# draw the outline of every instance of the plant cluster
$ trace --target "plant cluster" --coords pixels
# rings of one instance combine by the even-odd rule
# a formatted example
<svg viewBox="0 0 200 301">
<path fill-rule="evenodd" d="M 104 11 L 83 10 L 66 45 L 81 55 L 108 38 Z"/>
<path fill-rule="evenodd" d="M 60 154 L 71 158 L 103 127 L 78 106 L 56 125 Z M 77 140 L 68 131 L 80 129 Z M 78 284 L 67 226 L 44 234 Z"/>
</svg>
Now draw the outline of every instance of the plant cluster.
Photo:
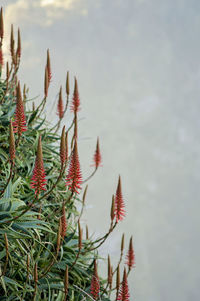
<svg viewBox="0 0 200 301">
<path fill-rule="evenodd" d="M 0 21 L 0 164 L 0 300 L 53 300 L 57 301 L 66 300 L 117 300 L 126 301 L 130 300 L 127 277 L 135 263 L 133 245 L 131 237 L 128 249 L 122 279 L 120 275 L 120 266 L 123 260 L 124 250 L 124 234 L 121 241 L 121 253 L 116 269 L 112 265 L 108 254 L 108 273 L 106 279 L 99 276 L 98 265 L 99 261 L 98 250 L 125 215 L 125 207 L 122 192 L 121 178 L 119 177 L 116 193 L 112 196 L 110 219 L 110 227 L 105 235 L 94 240 L 89 234 L 87 225 L 83 234 L 81 218 L 84 209 L 88 186 L 87 182 L 97 171 L 102 161 L 99 139 L 97 139 L 96 149 L 93 157 L 94 169 L 92 173 L 87 179 L 83 179 L 80 165 L 78 147 L 78 115 L 80 107 L 80 101 L 77 78 L 75 78 L 71 102 L 70 97 L 69 72 L 67 72 L 66 83 L 66 100 L 64 104 L 61 86 L 57 106 L 58 122 L 54 127 L 45 120 L 44 111 L 52 76 L 49 49 L 47 53 L 44 81 L 44 96 L 38 107 L 28 97 L 28 91 L 25 85 L 22 92 L 20 82 L 17 77 L 21 56 L 21 39 L 19 30 L 16 44 L 13 26 L 11 26 L 10 45 L 10 61 L 5 64 L 2 50 L 4 34 L 3 11 L 1 7 Z M 59 135 L 61 125 L 65 122 L 64 118 L 69 109 L 73 116 L 71 124 L 68 128 L 64 125 Z M 81 204 L 81 210 L 77 211 L 77 204 Z"/>
</svg>

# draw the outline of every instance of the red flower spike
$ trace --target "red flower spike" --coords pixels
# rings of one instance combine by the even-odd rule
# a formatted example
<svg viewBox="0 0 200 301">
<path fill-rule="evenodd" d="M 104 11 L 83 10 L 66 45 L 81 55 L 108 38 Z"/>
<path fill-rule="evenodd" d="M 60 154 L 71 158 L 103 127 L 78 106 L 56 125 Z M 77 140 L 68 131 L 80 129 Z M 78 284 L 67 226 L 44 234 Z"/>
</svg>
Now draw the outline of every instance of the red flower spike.
<svg viewBox="0 0 200 301">
<path fill-rule="evenodd" d="M 75 78 L 74 90 L 72 102 L 71 107 L 71 112 L 72 110 L 75 114 L 76 113 L 78 112 L 80 108 L 79 109 L 80 105 L 80 100 L 79 96 L 78 87 L 77 79 Z"/>
<path fill-rule="evenodd" d="M 97 138 L 96 150 L 94 156 L 93 160 L 94 160 L 96 170 L 98 168 L 102 160 L 102 159 L 100 151 L 99 142 L 99 138 Z"/>
<path fill-rule="evenodd" d="M 20 30 L 18 27 L 18 42 L 16 54 L 19 59 L 21 56 L 21 41 Z"/>
<path fill-rule="evenodd" d="M 135 263 L 135 256 L 133 248 L 132 238 L 131 236 L 129 244 L 129 248 L 126 258 L 126 263 L 128 266 L 129 270 L 130 270 L 134 267 Z"/>
<path fill-rule="evenodd" d="M 122 194 L 121 183 L 121 177 L 119 176 L 118 184 L 115 197 L 115 211 L 116 221 L 118 222 L 119 220 L 123 220 L 124 216 L 125 216 L 125 212 L 124 207 L 125 207 Z"/>
<path fill-rule="evenodd" d="M 60 154 L 61 168 L 63 169 L 66 159 L 66 149 L 65 134 L 65 126 L 63 126 L 61 137 L 60 146 Z"/>
<path fill-rule="evenodd" d="M 13 164 L 14 164 L 15 152 L 15 141 L 13 129 L 12 122 L 10 122 L 9 129 L 9 149 L 10 159 Z"/>
<path fill-rule="evenodd" d="M 4 33 L 4 29 L 3 14 L 3 9 L 1 6 L 0 17 L 0 37 L 2 41 L 3 39 Z"/>
<path fill-rule="evenodd" d="M 130 298 L 129 291 L 127 278 L 126 269 L 124 269 L 123 279 L 119 292 L 117 299 L 117 301 L 130 301 Z"/>
<path fill-rule="evenodd" d="M 62 119 L 64 115 L 63 98 L 62 100 L 62 87 L 60 87 L 59 96 L 57 108 L 57 113 L 60 119 Z"/>
<path fill-rule="evenodd" d="M 21 92 L 20 83 L 18 83 L 17 90 L 16 108 L 15 113 L 14 121 L 13 123 L 14 133 L 18 133 L 19 136 L 21 136 L 22 132 L 26 131 L 27 130 L 26 125 L 26 121 L 24 111 L 24 107 Z"/>
<path fill-rule="evenodd" d="M 51 67 L 50 58 L 49 49 L 47 49 L 47 60 L 46 65 L 48 73 L 48 84 L 49 86 L 52 76 Z"/>
<path fill-rule="evenodd" d="M 73 192 L 79 193 L 79 191 L 77 190 L 81 189 L 80 183 L 81 185 L 82 181 L 82 177 L 81 173 L 79 160 L 78 155 L 77 141 L 75 139 L 74 147 L 72 152 L 71 159 L 68 172 L 66 179 L 66 186 L 68 186 L 68 189 L 72 191 Z"/>
<path fill-rule="evenodd" d="M 100 286 L 99 279 L 97 271 L 97 267 L 96 260 L 94 260 L 94 269 L 92 277 L 90 290 L 92 297 L 96 300 L 98 299 L 100 290 Z"/>
<path fill-rule="evenodd" d="M 62 209 L 61 224 L 61 236 L 63 240 L 66 234 L 67 229 L 66 216 L 65 208 L 65 204 L 63 202 Z"/>
<path fill-rule="evenodd" d="M 40 190 L 46 190 L 45 185 L 46 187 L 46 183 L 45 172 L 43 162 L 42 146 L 41 141 L 41 137 L 40 135 L 38 142 L 37 154 L 36 157 L 35 164 L 31 181 L 31 188 L 35 189 L 35 194 L 39 195 L 38 194 L 42 191 Z"/>
</svg>

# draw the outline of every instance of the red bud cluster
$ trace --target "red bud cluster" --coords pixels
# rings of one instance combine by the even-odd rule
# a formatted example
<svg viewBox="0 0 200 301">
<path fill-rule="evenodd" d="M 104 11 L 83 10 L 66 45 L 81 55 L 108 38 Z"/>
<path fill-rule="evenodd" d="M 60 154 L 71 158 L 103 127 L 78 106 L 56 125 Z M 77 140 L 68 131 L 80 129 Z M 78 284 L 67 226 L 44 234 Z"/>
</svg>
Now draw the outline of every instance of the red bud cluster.
<svg viewBox="0 0 200 301">
<path fill-rule="evenodd" d="M 119 176 L 118 184 L 115 197 L 115 213 L 116 221 L 118 222 L 119 220 L 123 220 L 124 216 L 125 216 L 125 212 L 124 207 L 125 207 L 122 194 L 121 181 L 121 177 Z"/>
<path fill-rule="evenodd" d="M 80 188 L 81 190 L 82 177 L 80 167 L 79 159 L 78 154 L 77 142 L 75 139 L 74 147 L 72 152 L 70 164 L 68 172 L 66 179 L 66 186 L 69 187 L 67 188 L 73 192 L 79 193 Z"/>
<path fill-rule="evenodd" d="M 100 286 L 99 279 L 97 271 L 97 264 L 95 259 L 94 262 L 94 269 L 92 277 L 90 290 L 92 297 L 96 300 L 98 299 L 100 290 Z"/>
<path fill-rule="evenodd" d="M 126 258 L 126 263 L 128 266 L 129 270 L 130 270 L 134 267 L 135 263 L 135 256 L 133 246 L 132 238 L 131 236 L 129 244 L 129 248 Z"/>
<path fill-rule="evenodd" d="M 124 269 L 123 279 L 119 292 L 117 299 L 117 301 L 130 301 L 130 298 L 129 291 L 127 278 L 126 269 Z"/>
<path fill-rule="evenodd" d="M 75 77 L 74 90 L 73 97 L 71 106 L 71 110 L 75 113 L 77 113 L 80 109 L 80 100 L 79 96 L 78 87 L 77 79 Z"/>
<path fill-rule="evenodd" d="M 99 142 L 99 138 L 97 138 L 96 150 L 94 155 L 94 159 L 92 160 L 94 160 L 95 168 L 97 169 L 99 166 L 102 160 L 100 151 Z"/>
<path fill-rule="evenodd" d="M 25 118 L 24 107 L 21 92 L 20 83 L 18 83 L 17 90 L 16 108 L 15 113 L 14 121 L 13 123 L 14 133 L 18 133 L 19 136 L 21 136 L 23 132 L 27 130 L 26 125 L 26 120 Z"/>
<path fill-rule="evenodd" d="M 62 95 L 62 87 L 60 87 L 58 102 L 57 109 L 57 113 L 60 119 L 62 119 L 64 115 L 64 109 Z"/>
<path fill-rule="evenodd" d="M 40 135 L 38 143 L 37 154 L 35 162 L 35 164 L 33 172 L 31 184 L 31 188 L 35 189 L 35 194 L 39 195 L 38 194 L 42 191 L 40 190 L 46 190 L 45 186 L 46 186 L 45 170 L 44 169 L 43 161 L 42 146 L 41 141 L 41 137 Z"/>
</svg>

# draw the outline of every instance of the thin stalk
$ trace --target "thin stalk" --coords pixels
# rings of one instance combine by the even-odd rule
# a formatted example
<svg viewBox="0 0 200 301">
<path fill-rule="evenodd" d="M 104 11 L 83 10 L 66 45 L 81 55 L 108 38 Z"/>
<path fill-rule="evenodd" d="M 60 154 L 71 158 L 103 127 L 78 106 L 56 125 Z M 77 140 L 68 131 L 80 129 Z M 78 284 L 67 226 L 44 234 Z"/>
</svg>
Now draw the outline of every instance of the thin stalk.
<svg viewBox="0 0 200 301">
<path fill-rule="evenodd" d="M 92 178 L 95 174 L 98 168 L 94 168 L 96 169 L 90 174 L 92 175 L 88 176 L 89 177 L 85 179 L 82 183 L 84 184 L 85 183 Z"/>
<path fill-rule="evenodd" d="M 12 160 L 11 162 L 10 173 L 5 186 L 3 190 L 1 191 L 0 196 L 2 196 L 6 189 L 12 177 L 13 172 L 13 168 L 14 164 Z"/>
</svg>

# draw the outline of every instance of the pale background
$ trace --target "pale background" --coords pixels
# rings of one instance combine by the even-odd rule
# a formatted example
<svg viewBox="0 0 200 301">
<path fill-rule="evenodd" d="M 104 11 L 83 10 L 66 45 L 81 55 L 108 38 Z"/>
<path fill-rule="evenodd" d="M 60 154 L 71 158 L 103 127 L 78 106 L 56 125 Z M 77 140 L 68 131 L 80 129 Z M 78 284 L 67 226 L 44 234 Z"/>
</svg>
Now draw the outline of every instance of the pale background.
<svg viewBox="0 0 200 301">
<path fill-rule="evenodd" d="M 23 44 L 23 49 L 20 79 L 30 87 L 29 97 L 43 96 L 43 81 L 46 58 L 46 49 L 50 48 L 53 77 L 48 102 L 48 116 L 55 120 L 56 116 L 51 109 L 56 110 L 55 100 L 60 84 L 64 84 L 67 70 L 71 73 L 71 85 L 74 74 L 78 78 L 81 103 L 79 129 L 79 150 L 83 177 L 88 176 L 97 137 L 99 135 L 103 161 L 103 165 L 90 183 L 87 200 L 87 211 L 83 218 L 83 222 L 87 222 L 91 233 L 104 233 L 108 227 L 111 198 L 115 192 L 119 173 L 121 174 L 123 191 L 126 208 L 126 218 L 120 225 L 102 251 L 105 256 L 110 252 L 113 263 L 117 258 L 122 233 L 126 232 L 126 247 L 132 233 L 136 258 L 136 268 L 129 277 L 131 300 L 144 301 L 200 301 L 200 275 L 199 271 L 200 255 L 199 217 L 200 203 L 200 68 L 200 0 L 55 0 L 0 0 L 5 12 L 6 36 L 10 30 L 10 24 L 21 28 Z M 4 50 L 8 53 L 9 46 L 6 42 Z M 66 116 L 66 124 L 70 123 Z"/>
</svg>

